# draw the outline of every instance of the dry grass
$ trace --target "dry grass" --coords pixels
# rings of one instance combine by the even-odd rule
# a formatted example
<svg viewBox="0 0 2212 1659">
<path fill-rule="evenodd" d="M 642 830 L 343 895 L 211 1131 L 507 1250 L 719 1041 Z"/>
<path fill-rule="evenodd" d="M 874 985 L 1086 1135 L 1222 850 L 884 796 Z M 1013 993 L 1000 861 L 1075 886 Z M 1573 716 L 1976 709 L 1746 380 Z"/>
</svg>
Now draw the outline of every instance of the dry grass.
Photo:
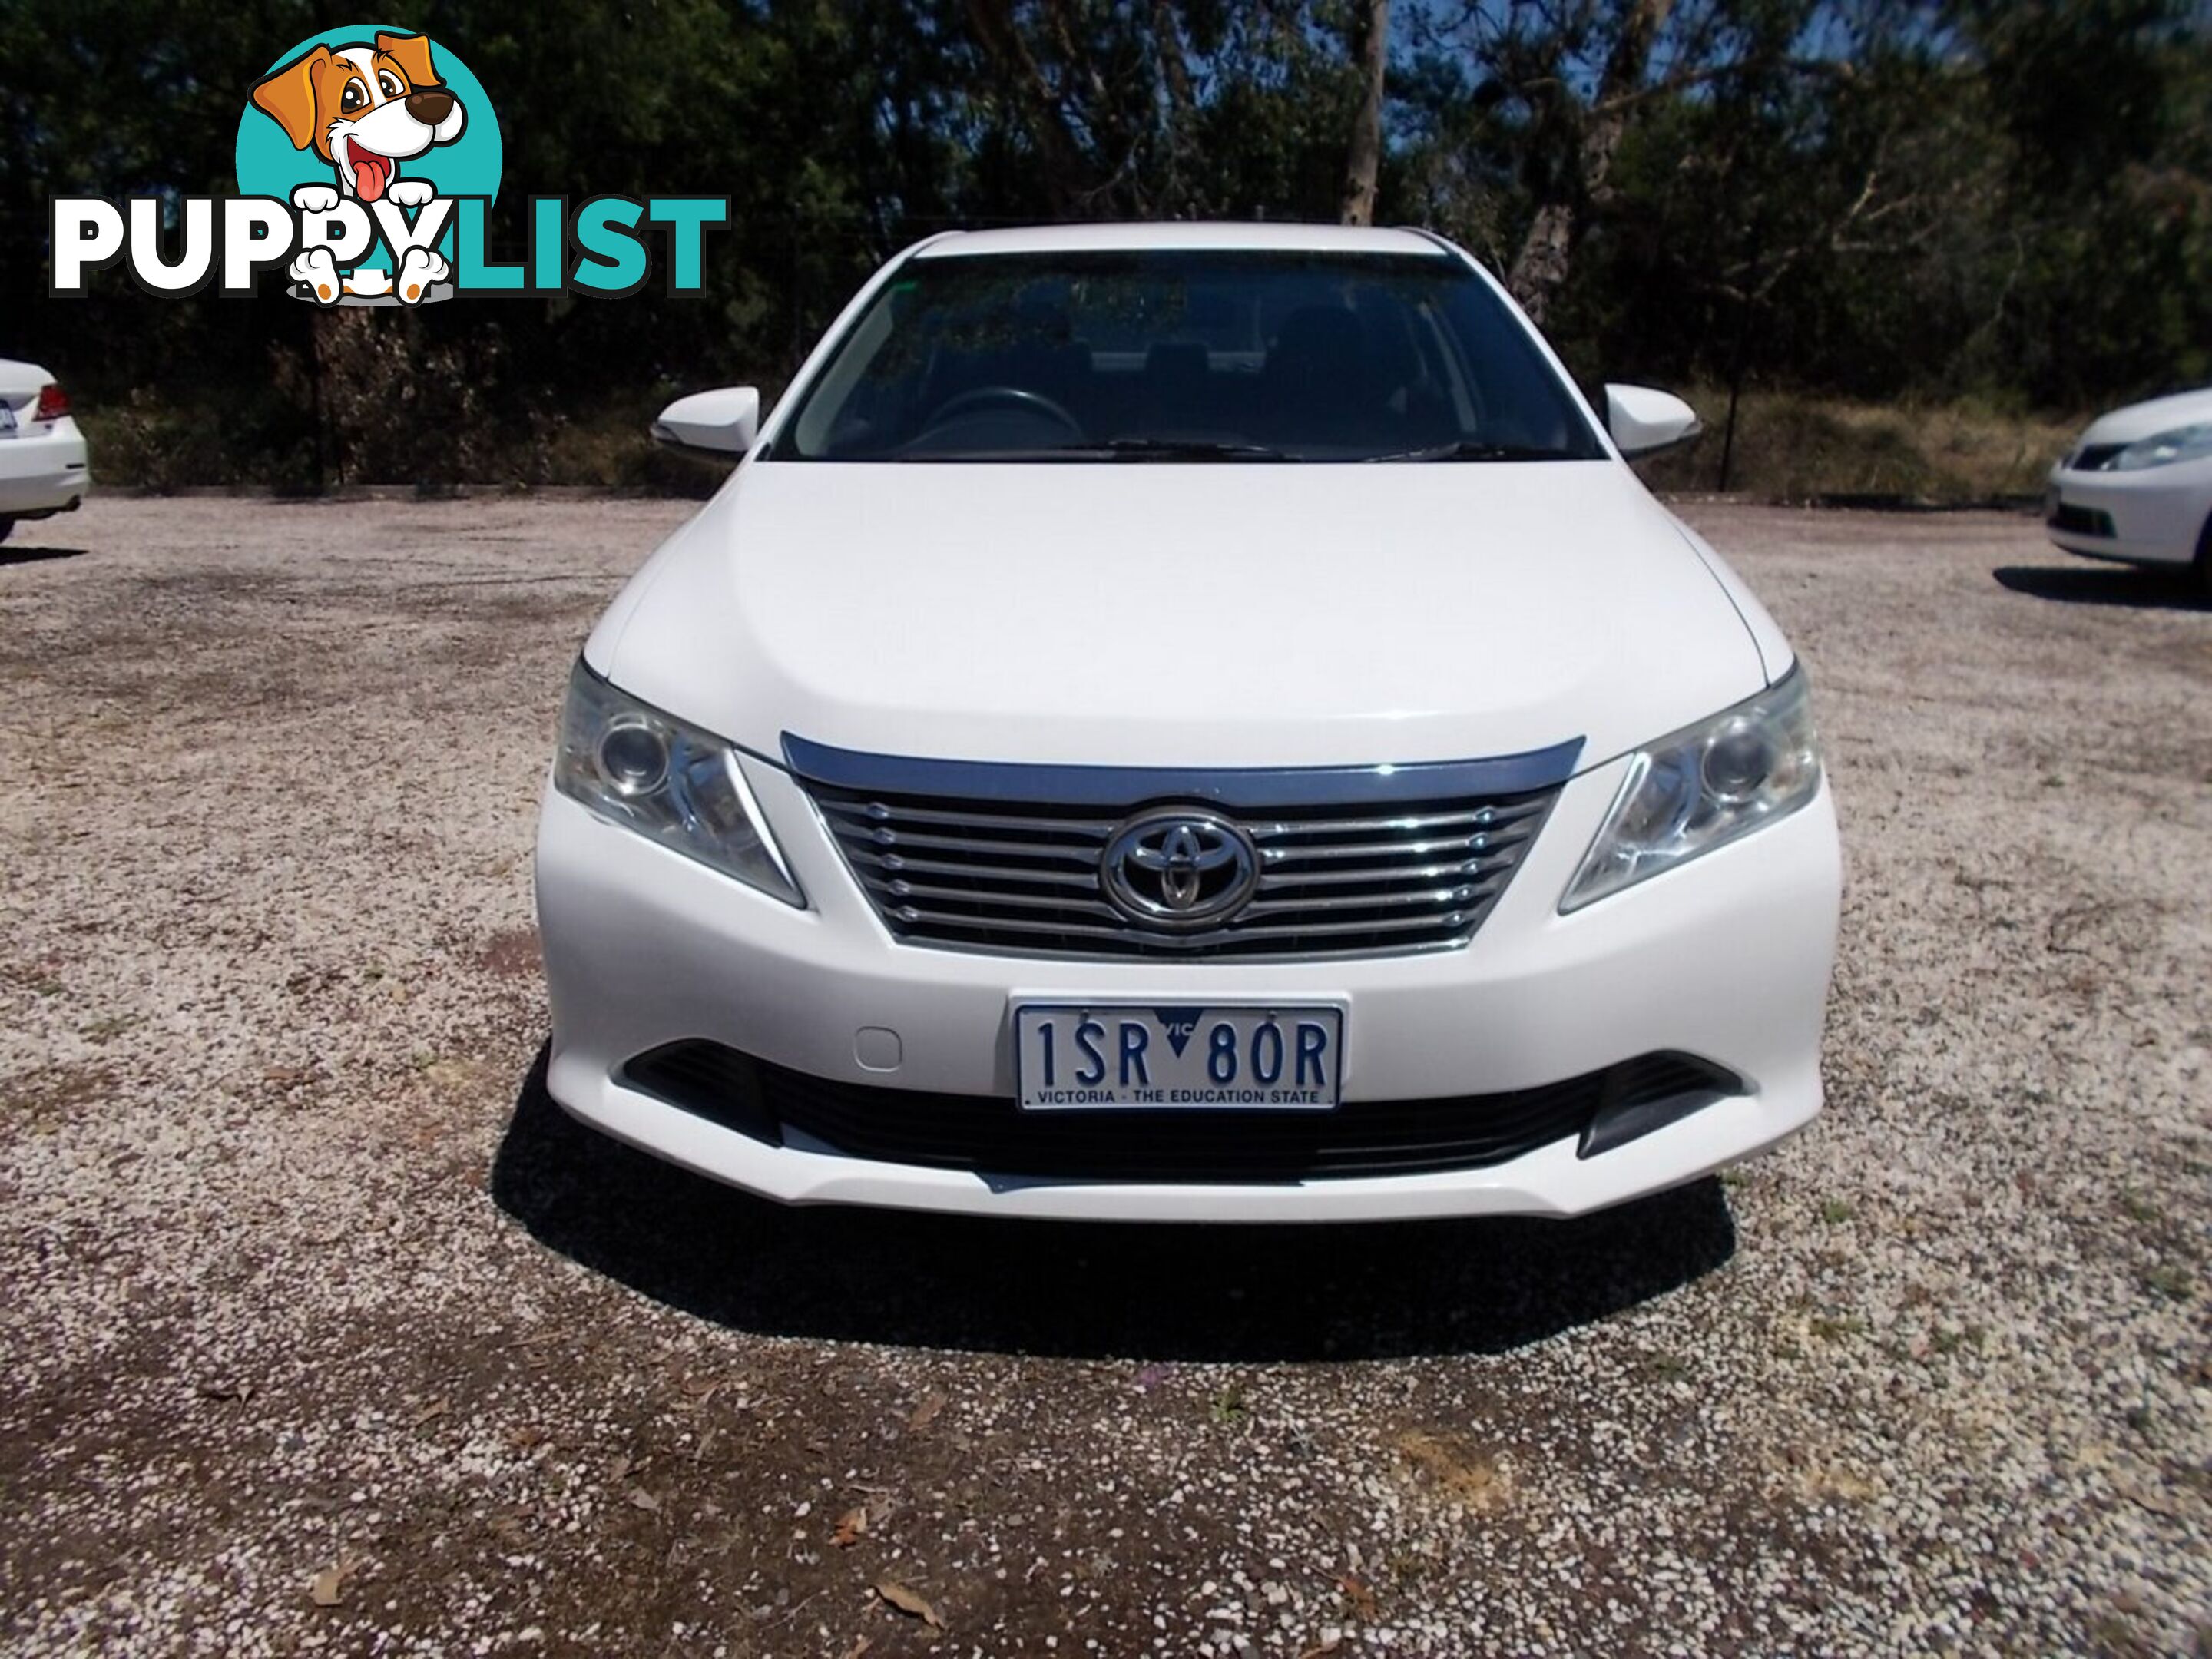
<svg viewBox="0 0 2212 1659">
<path fill-rule="evenodd" d="M 1784 392 L 1753 392 L 1741 399 L 1729 484 L 1729 492 L 1759 499 L 1796 501 L 1823 497 L 1889 497 L 1938 504 L 1993 501 L 2039 494 L 2045 472 L 2087 419 L 2008 412 L 1969 400 L 1946 404 L 1868 404 Z M 1724 387 L 1704 387 L 1685 393 L 1704 419 L 1706 434 L 1692 446 L 1654 459 L 1639 468 L 1654 488 L 1679 491 L 1717 489 L 1729 399 Z"/>
<path fill-rule="evenodd" d="M 1887 497 L 1937 504 L 1987 502 L 2039 494 L 2045 471 L 2085 422 L 2080 418 L 2010 413 L 1971 401 L 1924 404 L 1869 404 L 1771 392 L 1747 392 L 1740 406 L 1729 492 L 1757 500 L 1799 501 L 1825 497 Z M 649 440 L 647 407 L 641 404 L 586 414 L 540 416 L 525 431 L 484 434 L 456 477 L 441 480 L 484 487 L 565 485 L 645 489 L 680 496 L 702 495 L 720 479 L 722 467 L 673 453 Z M 101 483 L 161 490 L 198 485 L 304 487 L 308 474 L 267 477 L 249 459 L 221 453 L 216 425 L 140 398 L 125 408 L 82 413 Z M 1706 434 L 1693 445 L 1645 463 L 1640 470 L 1655 489 L 1681 492 L 1715 490 L 1718 483 L 1728 401 L 1724 387 L 1698 387 L 1686 392 L 1705 422 Z M 407 484 L 418 480 L 348 476 L 345 483 Z"/>
</svg>

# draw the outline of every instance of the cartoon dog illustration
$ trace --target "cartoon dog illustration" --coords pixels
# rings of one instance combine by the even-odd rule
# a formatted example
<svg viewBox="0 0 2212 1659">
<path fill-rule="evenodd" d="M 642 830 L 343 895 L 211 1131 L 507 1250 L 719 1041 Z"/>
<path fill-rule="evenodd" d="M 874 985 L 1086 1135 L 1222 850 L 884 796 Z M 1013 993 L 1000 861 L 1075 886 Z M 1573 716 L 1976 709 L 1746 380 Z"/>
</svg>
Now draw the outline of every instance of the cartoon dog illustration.
<svg viewBox="0 0 2212 1659">
<path fill-rule="evenodd" d="M 398 179 L 400 162 L 459 138 L 467 119 L 464 105 L 438 79 L 428 37 L 377 33 L 373 42 L 336 47 L 319 45 L 256 84 L 252 102 L 279 124 L 295 149 L 311 149 L 333 167 L 337 185 L 305 185 L 293 191 L 294 205 L 305 212 L 329 212 L 344 195 L 370 204 L 387 198 L 402 209 L 420 208 L 436 194 L 428 180 Z M 395 274 L 366 267 L 341 279 L 327 247 L 295 258 L 289 272 L 324 304 L 336 303 L 343 292 L 363 297 L 394 291 L 406 304 L 418 302 L 432 283 L 449 275 L 447 261 L 431 249 L 409 249 Z"/>
</svg>

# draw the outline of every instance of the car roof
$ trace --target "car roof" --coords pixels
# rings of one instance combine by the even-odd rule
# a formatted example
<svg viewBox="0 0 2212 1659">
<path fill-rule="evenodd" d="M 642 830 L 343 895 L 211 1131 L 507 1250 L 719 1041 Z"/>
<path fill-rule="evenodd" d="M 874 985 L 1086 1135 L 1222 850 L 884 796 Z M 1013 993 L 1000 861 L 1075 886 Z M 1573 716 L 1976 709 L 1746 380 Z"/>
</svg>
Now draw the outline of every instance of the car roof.
<svg viewBox="0 0 2212 1659">
<path fill-rule="evenodd" d="M 1441 242 L 1417 230 L 1323 224 L 1222 222 L 1156 222 L 1066 224 L 954 232 L 932 240 L 916 251 L 916 258 L 939 258 L 1003 254 L 1189 249 L 1419 254 L 1434 257 L 1448 252 Z"/>
</svg>

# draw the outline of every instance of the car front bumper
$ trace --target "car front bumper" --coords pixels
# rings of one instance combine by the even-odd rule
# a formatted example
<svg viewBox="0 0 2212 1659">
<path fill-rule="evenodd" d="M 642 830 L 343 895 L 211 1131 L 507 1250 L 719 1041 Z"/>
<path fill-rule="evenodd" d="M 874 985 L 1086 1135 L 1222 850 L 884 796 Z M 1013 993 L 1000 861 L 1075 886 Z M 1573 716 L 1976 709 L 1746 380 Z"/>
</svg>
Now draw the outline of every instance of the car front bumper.
<svg viewBox="0 0 2212 1659">
<path fill-rule="evenodd" d="M 49 423 L 26 424 L 15 437 L 0 437 L 0 518 L 42 518 L 77 507 L 90 483 L 86 445 L 73 419 L 64 417 Z"/>
<path fill-rule="evenodd" d="M 543 810 L 536 880 L 554 1024 L 549 1087 L 564 1109 L 611 1136 L 702 1174 L 775 1200 L 1066 1218 L 1254 1221 L 1373 1219 L 1493 1213 L 1575 1215 L 1692 1179 L 1766 1148 L 1809 1122 L 1821 1103 L 1818 1048 L 1836 932 L 1841 865 L 1830 794 L 1747 838 L 1566 916 L 1556 903 L 1621 783 L 1626 761 L 1601 764 L 1571 781 L 1504 895 L 1466 947 L 1424 954 L 1327 961 L 1155 962 L 1030 958 L 916 947 L 892 940 L 845 866 L 810 799 L 786 772 L 749 760 L 746 774 L 811 905 L 794 909 L 650 842 L 549 790 Z M 1239 1182 L 1141 1182 L 1002 1175 L 860 1158 L 818 1145 L 773 1145 L 684 1109 L 624 1081 L 624 1063 L 665 1044 L 702 1038 L 811 1078 L 910 1091 L 917 1111 L 934 1095 L 1012 1097 L 1012 1008 L 1019 1000 L 1203 1004 L 1263 1000 L 1340 1003 L 1346 1013 L 1343 1093 L 1347 1103 L 1480 1095 L 1541 1086 L 1657 1051 L 1688 1054 L 1733 1071 L 1745 1088 L 1613 1150 L 1583 1158 L 1571 1137 L 1492 1165 L 1418 1174 Z M 861 1032 L 896 1032 L 898 1063 L 887 1072 L 880 1035 L 860 1063 Z"/>
<path fill-rule="evenodd" d="M 2128 472 L 2054 468 L 2048 478 L 2045 511 L 2046 530 L 2052 543 L 2067 550 L 2088 556 L 2143 564 L 2187 565 L 2195 559 L 2212 511 L 2212 459 Z"/>
</svg>

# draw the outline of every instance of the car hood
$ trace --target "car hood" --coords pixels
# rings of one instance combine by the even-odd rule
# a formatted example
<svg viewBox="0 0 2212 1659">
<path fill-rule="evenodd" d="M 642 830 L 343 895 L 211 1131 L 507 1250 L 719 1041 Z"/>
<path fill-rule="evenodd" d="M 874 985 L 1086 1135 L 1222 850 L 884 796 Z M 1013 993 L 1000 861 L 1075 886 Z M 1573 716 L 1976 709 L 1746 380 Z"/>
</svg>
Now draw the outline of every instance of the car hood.
<svg viewBox="0 0 2212 1659">
<path fill-rule="evenodd" d="M 875 754 L 1046 763 L 1192 767 L 1360 765 L 1514 755 L 1581 738 L 1587 766 L 1752 696 L 1766 677 L 1746 619 L 1681 529 L 1620 464 L 837 464 L 750 463 L 641 569 L 586 645 L 591 665 L 632 694 L 763 756 L 781 757 L 784 735 Z"/>
<path fill-rule="evenodd" d="M 2129 444 L 2177 428 L 2212 422 L 2212 387 L 2164 397 L 2120 409 L 2097 418 L 2082 434 L 2080 444 Z"/>
</svg>

